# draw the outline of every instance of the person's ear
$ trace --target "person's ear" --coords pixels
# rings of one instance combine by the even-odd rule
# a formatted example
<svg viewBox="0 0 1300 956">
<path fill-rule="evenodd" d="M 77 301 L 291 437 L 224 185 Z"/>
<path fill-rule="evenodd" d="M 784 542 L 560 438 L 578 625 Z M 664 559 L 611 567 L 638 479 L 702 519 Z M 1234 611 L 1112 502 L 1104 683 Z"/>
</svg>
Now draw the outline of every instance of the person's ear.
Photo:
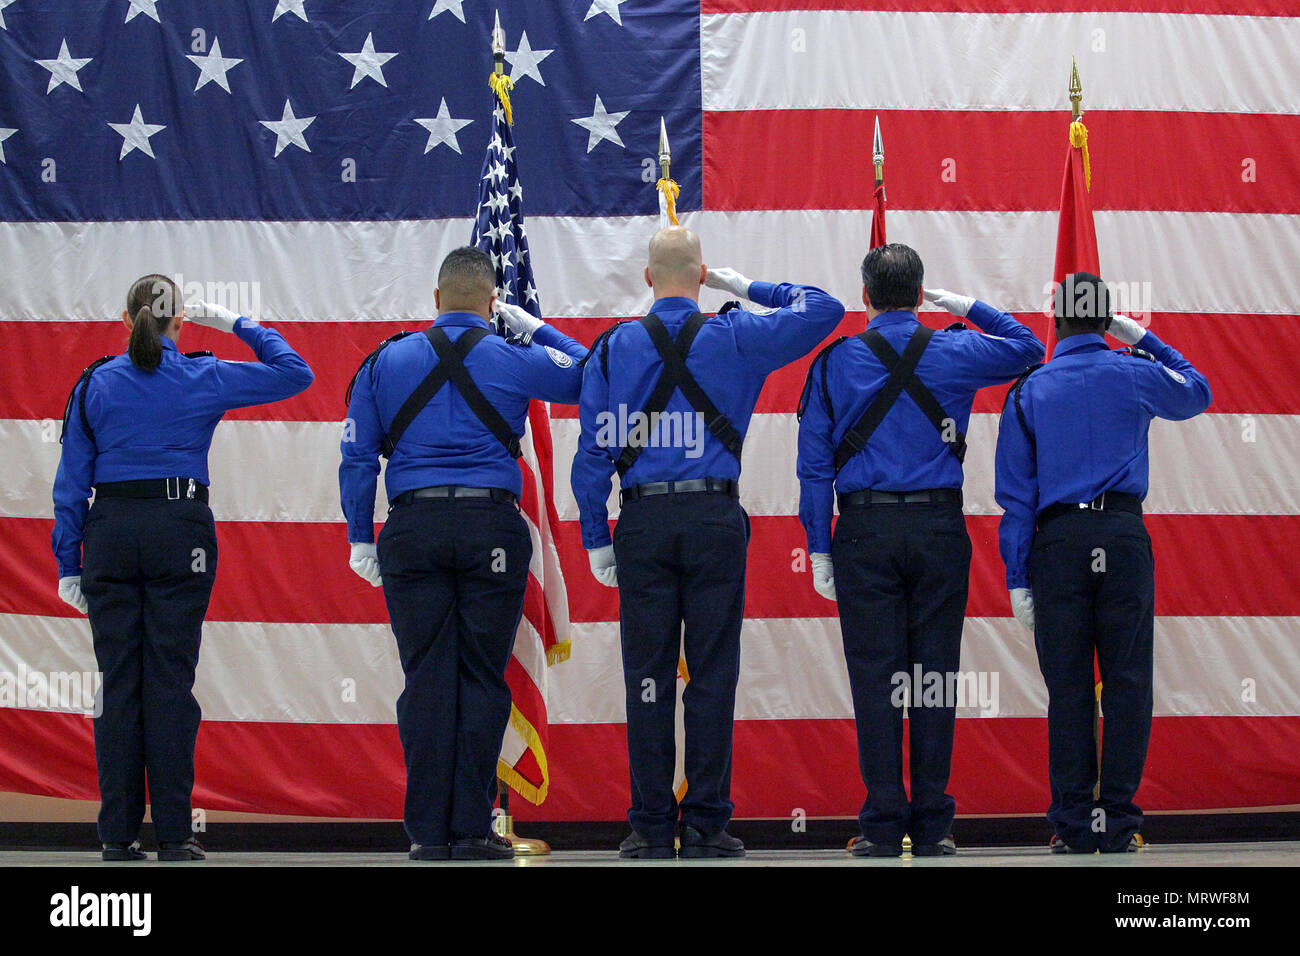
<svg viewBox="0 0 1300 956">
<path fill-rule="evenodd" d="M 440 289 L 435 288 L 435 307 L 440 310 L 441 309 L 440 296 Z"/>
<path fill-rule="evenodd" d="M 487 314 L 490 318 L 495 312 L 495 307 L 498 297 L 494 291 L 489 301 L 487 309 Z"/>
<path fill-rule="evenodd" d="M 128 310 L 124 310 L 122 314 L 122 319 L 125 325 L 129 330 L 133 329 L 133 320 Z"/>
<path fill-rule="evenodd" d="M 702 263 L 700 269 L 699 283 L 702 287 L 707 282 L 708 269 L 707 265 Z"/>
<path fill-rule="evenodd" d="M 919 290 L 916 304 L 913 311 L 920 311 L 921 308 L 924 302 L 924 286 L 922 285 Z"/>
<path fill-rule="evenodd" d="M 175 336 L 179 336 L 185 317 L 183 309 L 181 313 L 173 318 L 170 331 Z"/>
<path fill-rule="evenodd" d="M 653 283 L 648 265 L 644 271 L 644 278 L 647 286 L 653 289 Z"/>
<path fill-rule="evenodd" d="M 870 301 L 866 286 L 864 285 L 862 289 L 861 298 L 863 305 L 869 308 L 871 307 Z"/>
</svg>

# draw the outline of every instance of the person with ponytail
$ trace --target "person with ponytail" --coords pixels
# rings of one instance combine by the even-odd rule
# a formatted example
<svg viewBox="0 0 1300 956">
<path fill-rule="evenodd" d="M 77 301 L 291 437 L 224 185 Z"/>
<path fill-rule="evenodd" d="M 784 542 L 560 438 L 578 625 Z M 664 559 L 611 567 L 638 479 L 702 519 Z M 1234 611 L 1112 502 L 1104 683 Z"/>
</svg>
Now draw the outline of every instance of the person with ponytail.
<svg viewBox="0 0 1300 956">
<path fill-rule="evenodd" d="M 178 288 L 167 276 L 145 275 L 131 286 L 122 319 L 130 331 L 127 352 L 92 363 L 75 383 L 64 415 L 61 456 L 53 488 L 55 523 L 51 542 L 58 566 L 60 598 L 89 619 L 102 686 L 93 726 L 101 806 L 98 823 L 103 860 L 143 860 L 139 837 L 148 793 L 161 861 L 203 860 L 205 854 L 190 826 L 195 744 L 201 713 L 192 692 L 203 623 L 215 578 L 218 545 L 209 500 L 208 450 L 217 425 L 230 409 L 279 401 L 305 390 L 313 381 L 312 370 L 281 336 L 220 305 L 198 302 L 182 308 Z M 186 319 L 239 337 L 256 354 L 257 362 L 225 362 L 207 353 L 180 353 L 177 342 Z"/>
</svg>

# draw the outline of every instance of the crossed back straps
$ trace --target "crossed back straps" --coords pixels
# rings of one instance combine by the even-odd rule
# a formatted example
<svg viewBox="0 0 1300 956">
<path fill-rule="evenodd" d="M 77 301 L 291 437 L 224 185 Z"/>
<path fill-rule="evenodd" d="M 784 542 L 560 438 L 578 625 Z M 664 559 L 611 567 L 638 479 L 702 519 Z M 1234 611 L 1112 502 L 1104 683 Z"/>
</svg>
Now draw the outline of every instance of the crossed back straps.
<svg viewBox="0 0 1300 956">
<path fill-rule="evenodd" d="M 919 324 L 900 356 L 878 330 L 868 329 L 856 336 L 867 345 L 889 372 L 889 378 L 858 420 L 845 434 L 835 452 L 834 465 L 837 473 L 853 457 L 864 448 L 872 435 L 905 391 L 918 407 L 945 439 L 945 444 L 961 464 L 966 452 L 966 437 L 955 426 L 955 421 L 948 417 L 935 397 L 915 373 L 920 360 L 934 334 L 934 330 Z M 823 388 L 826 389 L 825 366 L 828 356 L 823 361 Z M 945 436 L 951 431 L 954 437 L 949 442 Z"/>
<path fill-rule="evenodd" d="M 678 390 L 695 411 L 702 415 L 709 430 L 738 461 L 741 454 L 744 439 L 708 396 L 686 366 L 686 359 L 695 338 L 706 320 L 703 314 L 696 312 L 686 322 L 674 340 L 658 316 L 652 313 L 638 320 L 646 330 L 664 364 L 664 370 L 651 393 L 642 414 L 652 422 L 664 411 L 674 392 Z M 614 464 L 620 476 L 626 473 L 640 456 L 644 446 L 630 442 L 622 451 Z"/>
<path fill-rule="evenodd" d="M 487 400 L 470 375 L 464 363 L 471 350 L 484 338 L 491 334 L 490 330 L 480 327 L 469 327 L 454 343 L 442 328 L 432 327 L 424 331 L 438 358 L 438 363 L 401 406 L 390 424 L 381 446 L 383 457 L 390 457 L 403 433 L 439 390 L 450 381 L 482 423 L 513 457 L 518 458 L 522 453 L 518 438 L 499 411 Z"/>
</svg>

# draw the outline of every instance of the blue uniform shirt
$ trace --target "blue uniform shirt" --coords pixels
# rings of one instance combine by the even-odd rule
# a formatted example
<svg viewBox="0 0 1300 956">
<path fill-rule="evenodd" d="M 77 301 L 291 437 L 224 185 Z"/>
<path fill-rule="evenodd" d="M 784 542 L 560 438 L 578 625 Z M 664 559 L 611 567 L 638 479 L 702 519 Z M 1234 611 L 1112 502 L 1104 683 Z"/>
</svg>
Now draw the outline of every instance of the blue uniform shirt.
<svg viewBox="0 0 1300 956">
<path fill-rule="evenodd" d="M 799 512 L 811 553 L 829 553 L 835 493 L 872 489 L 896 492 L 963 487 L 963 469 L 944 438 L 905 391 L 860 451 L 835 474 L 835 451 L 846 432 L 856 424 L 888 379 L 889 373 L 863 341 L 853 336 L 813 363 L 805 411 L 799 426 L 797 471 L 801 492 Z M 977 300 L 966 317 L 985 334 L 968 330 L 935 332 L 915 371 L 962 434 L 966 432 L 976 391 L 1011 380 L 1044 355 L 1044 345 L 1029 329 L 1008 314 Z M 900 356 L 920 323 L 912 311 L 889 311 L 873 317 L 868 327 L 880 332 Z M 829 363 L 825 371 L 834 417 L 829 416 L 822 388 L 822 362 Z"/>
<path fill-rule="evenodd" d="M 707 395 L 743 438 L 765 379 L 772 372 L 812 350 L 843 319 L 844 307 L 839 301 L 816 287 L 752 281 L 749 292 L 750 301 L 776 310 L 765 315 L 737 309 L 713 317 L 704 323 L 691 347 L 686 365 Z M 643 410 L 665 367 L 643 326 L 634 322 L 617 327 L 608 337 L 608 379 L 599 354 L 593 354 L 585 366 L 580 407 L 581 435 L 570 478 L 580 511 L 583 547 L 589 550 L 610 544 L 607 503 L 617 458 L 621 455 L 627 434 L 636 426 L 631 416 Z M 622 488 L 650 482 L 703 478 L 736 479 L 740 473 L 740 463 L 708 429 L 698 430 L 693 410 L 679 389 L 673 392 L 661 425 L 622 480 Z M 700 310 L 690 298 L 670 297 L 657 300 L 651 308 L 675 339 L 689 317 Z"/>
<path fill-rule="evenodd" d="M 412 422 L 397 443 L 384 474 L 388 499 L 418 488 L 449 485 L 506 489 L 521 495 L 523 478 L 517 461 L 481 422 L 452 383 L 445 383 Z M 437 356 L 425 334 L 412 334 L 384 348 L 370 368 L 357 376 L 348 415 L 353 427 L 341 443 L 340 492 L 350 542 L 371 543 L 374 539 L 374 508 L 381 444 L 400 408 L 437 364 Z M 513 345 L 495 334 L 481 339 L 465 360 L 466 368 L 489 403 L 499 411 L 516 435 L 523 435 L 530 398 L 570 404 L 577 403 L 581 382 L 580 361 L 587 348 L 547 324 L 535 331 L 530 346 Z M 472 313 L 444 313 L 433 322 L 455 342 L 469 327 L 488 327 L 484 319 Z"/>
<path fill-rule="evenodd" d="M 184 476 L 209 485 L 207 454 L 216 427 L 227 410 L 283 400 L 304 390 L 314 381 L 311 369 L 277 332 L 240 317 L 232 331 L 256 353 L 259 363 L 222 361 L 210 356 L 186 358 L 171 339 L 162 337 L 162 363 L 153 373 L 136 368 L 125 353 L 96 368 L 86 385 L 75 388 L 53 492 L 55 519 L 52 542 L 61 577 L 80 575 L 82 534 L 92 486 L 111 482 Z M 94 439 L 85 431 L 78 404 L 84 387 L 86 413 Z"/>
<path fill-rule="evenodd" d="M 1036 443 L 1036 455 L 1015 410 L 1013 395 L 1009 394 L 1000 425 L 996 457 L 996 500 L 1005 511 L 998 530 L 1008 589 L 1029 588 L 1027 564 L 1038 514 L 1052 504 L 1088 502 L 1106 491 L 1122 492 L 1144 498 L 1148 490 L 1148 428 L 1154 417 L 1183 421 L 1204 411 L 1212 401 L 1209 383 L 1182 355 L 1149 332 L 1135 346 L 1155 356 L 1156 362 L 1109 350 L 1101 334 L 1081 334 L 1068 337 L 1057 346 L 1051 361 L 1028 377 L 1021 390 L 1021 406 Z"/>
</svg>

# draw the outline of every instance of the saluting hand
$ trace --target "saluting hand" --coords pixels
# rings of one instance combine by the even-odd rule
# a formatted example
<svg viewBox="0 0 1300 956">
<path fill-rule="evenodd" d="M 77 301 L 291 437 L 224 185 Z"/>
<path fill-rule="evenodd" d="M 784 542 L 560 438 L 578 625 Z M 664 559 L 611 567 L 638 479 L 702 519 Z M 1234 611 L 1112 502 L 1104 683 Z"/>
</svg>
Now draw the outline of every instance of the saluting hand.
<svg viewBox="0 0 1300 956">
<path fill-rule="evenodd" d="M 831 601 L 837 601 L 837 596 L 834 579 L 832 558 L 829 554 L 821 553 L 814 553 L 810 555 L 813 571 L 813 578 L 814 588 L 819 595 Z"/>
<path fill-rule="evenodd" d="M 59 578 L 58 590 L 59 598 L 84 615 L 88 613 L 88 605 L 81 588 L 81 575 Z"/>
<path fill-rule="evenodd" d="M 1032 632 L 1035 628 L 1035 615 L 1033 598 L 1030 590 L 1025 588 L 1010 589 L 1010 600 L 1014 616 L 1023 626 Z"/>
<path fill-rule="evenodd" d="M 608 545 L 603 547 L 592 549 L 588 551 L 590 565 L 594 577 L 604 586 L 614 588 L 618 587 L 617 571 L 613 545 Z"/>
<path fill-rule="evenodd" d="M 1113 337 L 1127 345 L 1136 345 L 1146 334 L 1147 330 L 1138 322 L 1122 314 L 1114 314 L 1108 331 Z"/>
<path fill-rule="evenodd" d="M 520 336 L 525 344 L 530 343 L 534 333 L 546 323 L 532 315 L 525 309 L 517 305 L 504 302 L 498 299 L 495 305 L 495 313 L 501 320 L 506 329 L 512 334 Z"/>
<path fill-rule="evenodd" d="M 935 289 L 925 288 L 924 293 L 925 299 L 959 317 L 966 317 L 976 300 L 971 297 L 936 288 Z"/>
<path fill-rule="evenodd" d="M 377 554 L 377 545 L 355 542 L 351 546 L 350 567 L 354 572 L 373 586 L 378 587 L 382 586 L 382 581 Z"/>
<path fill-rule="evenodd" d="M 706 277 L 705 285 L 710 288 L 728 291 L 741 298 L 748 299 L 751 280 L 734 270 L 727 268 L 708 269 Z"/>
<path fill-rule="evenodd" d="M 240 317 L 240 315 L 223 306 L 206 302 L 201 300 L 186 304 L 185 309 L 186 317 L 198 324 L 228 333 L 233 332 L 235 324 Z"/>
</svg>

